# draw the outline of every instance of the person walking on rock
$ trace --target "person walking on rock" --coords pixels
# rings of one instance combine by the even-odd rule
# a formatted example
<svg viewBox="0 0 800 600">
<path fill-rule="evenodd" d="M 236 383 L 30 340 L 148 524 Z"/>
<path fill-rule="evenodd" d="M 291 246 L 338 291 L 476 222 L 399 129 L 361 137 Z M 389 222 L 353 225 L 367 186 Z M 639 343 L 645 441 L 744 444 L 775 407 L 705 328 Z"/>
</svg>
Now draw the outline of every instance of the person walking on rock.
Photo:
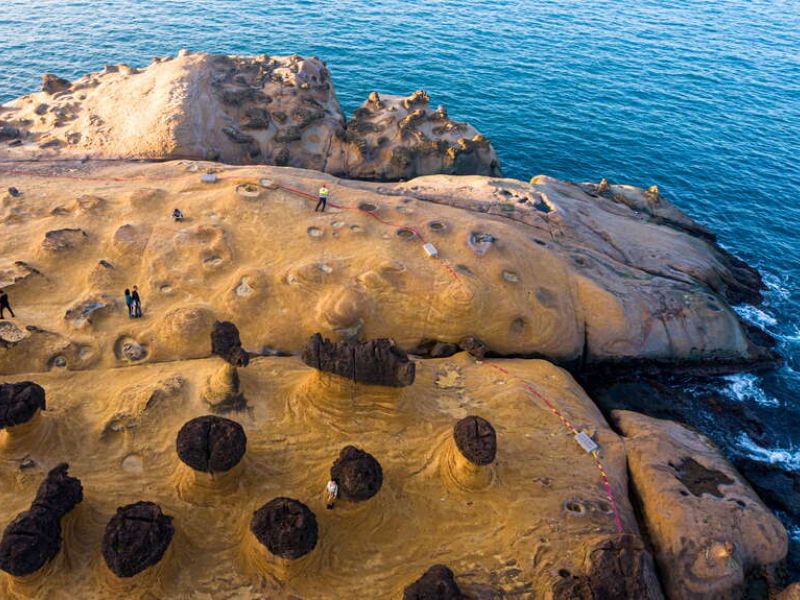
<svg viewBox="0 0 800 600">
<path fill-rule="evenodd" d="M 328 195 L 329 197 L 329 190 L 324 184 L 319 191 L 319 200 L 315 208 L 315 212 L 319 211 L 324 212 L 327 205 Z"/>
<path fill-rule="evenodd" d="M 10 305 L 8 294 L 4 290 L 0 290 L 0 319 L 5 319 L 4 312 L 6 309 L 9 311 L 12 318 L 15 318 L 15 315 Z"/>
<path fill-rule="evenodd" d="M 335 502 L 338 496 L 339 488 L 337 482 L 332 479 L 327 482 L 325 491 L 326 503 L 326 508 L 330 510 L 334 508 Z"/>
<path fill-rule="evenodd" d="M 128 309 L 129 319 L 134 317 L 134 301 L 130 289 L 125 288 L 124 292 L 125 302 Z"/>
<path fill-rule="evenodd" d="M 138 287 L 134 285 L 133 290 L 131 295 L 133 304 L 133 318 L 141 318 L 143 313 L 142 314 L 141 300 L 138 291 Z"/>
</svg>

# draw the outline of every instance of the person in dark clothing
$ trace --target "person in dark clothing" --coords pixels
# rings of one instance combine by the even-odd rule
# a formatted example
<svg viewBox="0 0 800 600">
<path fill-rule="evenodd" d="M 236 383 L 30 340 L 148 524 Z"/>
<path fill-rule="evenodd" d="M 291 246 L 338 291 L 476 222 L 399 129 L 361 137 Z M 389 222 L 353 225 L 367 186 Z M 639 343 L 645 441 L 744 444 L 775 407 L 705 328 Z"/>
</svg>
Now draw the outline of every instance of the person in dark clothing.
<svg viewBox="0 0 800 600">
<path fill-rule="evenodd" d="M 10 305 L 9 299 L 7 294 L 4 290 L 0 290 L 0 319 L 5 319 L 4 312 L 7 309 L 10 313 L 12 318 L 15 318 L 15 315 Z"/>
<path fill-rule="evenodd" d="M 133 313 L 134 318 L 141 318 L 143 313 L 142 314 L 141 300 L 139 295 L 137 286 L 133 286 L 132 296 L 133 304 Z"/>
<path fill-rule="evenodd" d="M 134 302 L 133 297 L 129 289 L 125 289 L 124 294 L 125 300 L 128 310 L 129 318 L 133 318 L 134 314 Z"/>
</svg>

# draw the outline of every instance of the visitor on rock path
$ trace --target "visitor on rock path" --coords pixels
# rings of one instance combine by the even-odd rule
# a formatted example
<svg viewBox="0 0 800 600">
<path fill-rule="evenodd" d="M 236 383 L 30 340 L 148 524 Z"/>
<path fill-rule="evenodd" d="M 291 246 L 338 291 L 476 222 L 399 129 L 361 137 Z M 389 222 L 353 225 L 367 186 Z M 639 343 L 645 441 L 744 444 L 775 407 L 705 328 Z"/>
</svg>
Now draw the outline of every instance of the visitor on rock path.
<svg viewBox="0 0 800 600">
<path fill-rule="evenodd" d="M 330 510 L 334 508 L 334 505 L 337 498 L 339 489 L 336 481 L 332 479 L 327 482 L 325 493 L 326 497 L 326 508 Z"/>
<path fill-rule="evenodd" d="M 134 314 L 134 302 L 133 297 L 130 290 L 126 288 L 124 292 L 125 301 L 128 309 L 129 318 L 133 318 Z"/>
<path fill-rule="evenodd" d="M 9 299 L 7 294 L 4 290 L 0 290 L 0 319 L 5 319 L 4 312 L 6 309 L 9 311 L 12 318 L 15 318 L 15 315 L 10 305 Z"/>
<path fill-rule="evenodd" d="M 319 191 L 319 200 L 315 208 L 315 212 L 319 211 L 324 212 L 326 207 L 329 194 L 329 190 L 323 185 Z"/>
<path fill-rule="evenodd" d="M 141 300 L 138 291 L 138 287 L 134 285 L 132 293 L 133 309 L 133 318 L 141 318 L 143 313 L 142 314 Z"/>
<path fill-rule="evenodd" d="M 180 209 L 176 208 L 175 208 L 172 213 L 172 218 L 177 222 L 181 222 L 183 221 L 185 217 L 183 213 Z"/>
</svg>

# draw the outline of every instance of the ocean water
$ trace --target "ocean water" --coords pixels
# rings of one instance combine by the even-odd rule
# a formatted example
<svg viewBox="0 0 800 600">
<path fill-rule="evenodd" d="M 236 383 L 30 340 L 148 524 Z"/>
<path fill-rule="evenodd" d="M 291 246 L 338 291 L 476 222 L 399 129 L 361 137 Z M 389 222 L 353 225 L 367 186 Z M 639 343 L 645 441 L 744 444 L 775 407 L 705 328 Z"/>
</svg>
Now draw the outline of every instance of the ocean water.
<svg viewBox="0 0 800 600">
<path fill-rule="evenodd" d="M 580 0 L 429 0 L 424 3 L 383 0 L 295 1 L 209 0 L 1 0 L 0 5 L 0 103 L 38 88 L 40 74 L 50 71 L 71 78 L 119 61 L 142 67 L 154 56 L 173 54 L 181 48 L 233 54 L 315 54 L 328 62 L 343 109 L 353 111 L 371 91 L 405 94 L 424 88 L 436 103 L 446 104 L 452 117 L 472 122 L 495 143 L 505 175 L 525 179 L 540 172 L 572 180 L 658 185 L 668 198 L 718 234 L 722 245 L 761 270 L 769 287 L 762 307 L 737 307 L 740 315 L 776 336 L 787 365 L 767 374 L 743 374 L 703 383 L 703 387 L 747 407 L 764 425 L 767 434 L 755 442 L 743 430 L 715 429 L 713 417 L 705 421 L 708 433 L 734 457 L 744 455 L 800 472 L 800 149 L 800 2 L 796 0 Z M 800 541 L 800 525 L 786 520 Z"/>
</svg>

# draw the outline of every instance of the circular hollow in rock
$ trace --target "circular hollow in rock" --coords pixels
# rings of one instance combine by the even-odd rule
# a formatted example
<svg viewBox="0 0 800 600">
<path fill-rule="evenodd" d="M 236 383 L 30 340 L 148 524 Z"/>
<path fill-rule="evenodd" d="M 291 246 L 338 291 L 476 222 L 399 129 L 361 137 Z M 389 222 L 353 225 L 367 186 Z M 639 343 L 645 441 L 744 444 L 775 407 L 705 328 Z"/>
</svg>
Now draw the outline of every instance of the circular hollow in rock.
<svg viewBox="0 0 800 600">
<path fill-rule="evenodd" d="M 358 209 L 365 212 L 376 212 L 378 207 L 374 204 L 366 202 L 363 202 L 358 205 Z"/>
<path fill-rule="evenodd" d="M 247 183 L 238 185 L 235 190 L 238 195 L 245 197 L 252 198 L 256 198 L 260 196 L 261 192 L 261 188 L 254 184 Z"/>
<path fill-rule="evenodd" d="M 342 449 L 338 458 L 331 468 L 330 477 L 338 483 L 341 498 L 355 502 L 359 502 L 367 500 L 377 494 L 382 485 L 383 475 L 380 463 L 370 454 L 353 446 L 349 445 Z"/>
<path fill-rule="evenodd" d="M 318 238 L 322 237 L 323 233 L 323 232 L 320 228 L 311 226 L 307 229 L 307 233 L 310 237 L 314 238 Z"/>
<path fill-rule="evenodd" d="M 230 419 L 212 415 L 208 415 L 195 418 L 185 423 L 178 433 L 176 444 L 178 456 L 188 466 L 198 471 L 210 473 L 218 473 L 228 471 L 240 462 L 245 453 L 247 440 L 244 430 L 240 424 Z"/>
<path fill-rule="evenodd" d="M 444 232 L 447 228 L 446 224 L 441 221 L 432 221 L 428 223 L 428 227 L 431 231 L 439 233 Z"/>
<path fill-rule="evenodd" d="M 265 546 L 272 554 L 282 558 L 291 559 L 297 559 L 311 552 L 316 546 L 318 539 L 318 527 L 315 515 L 305 504 L 296 500 L 284 497 L 277 497 L 270 501 L 254 512 L 250 527 L 252 532 L 261 544 Z"/>
<path fill-rule="evenodd" d="M 403 600 L 464 600 L 464 597 L 455 580 L 453 571 L 444 565 L 438 564 L 431 567 L 418 579 L 413 583 L 404 589 Z"/>
<path fill-rule="evenodd" d="M 495 430 L 489 422 L 478 416 L 467 416 L 459 421 L 454 428 L 453 435 L 458 449 L 467 460 L 477 465 L 487 465 L 494 461 L 497 447 L 496 434 Z"/>
<path fill-rule="evenodd" d="M 407 228 L 401 228 L 396 231 L 396 235 L 402 239 L 407 240 L 413 240 L 416 236 L 415 232 Z"/>
<path fill-rule="evenodd" d="M 136 503 L 120 507 L 107 525 L 102 542 L 102 554 L 110 570 L 118 576 L 124 578 L 131 577 L 156 564 L 161 560 L 171 541 L 175 531 L 171 523 L 172 518 L 163 514 L 159 506 L 155 503 L 141 501 Z"/>
</svg>

